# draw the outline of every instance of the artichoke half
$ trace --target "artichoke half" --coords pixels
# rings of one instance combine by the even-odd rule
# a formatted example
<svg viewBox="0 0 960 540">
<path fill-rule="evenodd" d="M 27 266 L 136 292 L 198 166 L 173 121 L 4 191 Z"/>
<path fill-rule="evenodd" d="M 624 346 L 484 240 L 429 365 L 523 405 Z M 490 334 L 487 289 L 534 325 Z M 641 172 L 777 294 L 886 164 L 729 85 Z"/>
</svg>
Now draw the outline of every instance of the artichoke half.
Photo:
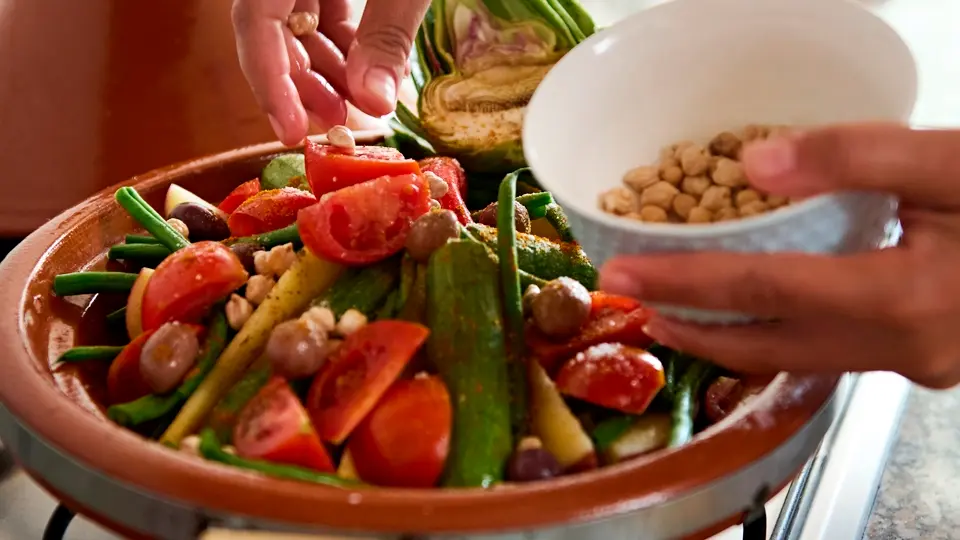
<svg viewBox="0 0 960 540">
<path fill-rule="evenodd" d="M 434 0 L 418 32 L 412 76 L 419 92 L 418 115 L 402 107 L 398 112 L 398 119 L 410 129 L 425 139 L 441 154 L 457 157 L 466 169 L 477 172 L 506 173 L 525 165 L 521 144 L 521 132 L 524 110 L 536 87 L 560 57 L 595 31 L 593 20 L 576 0 Z"/>
</svg>

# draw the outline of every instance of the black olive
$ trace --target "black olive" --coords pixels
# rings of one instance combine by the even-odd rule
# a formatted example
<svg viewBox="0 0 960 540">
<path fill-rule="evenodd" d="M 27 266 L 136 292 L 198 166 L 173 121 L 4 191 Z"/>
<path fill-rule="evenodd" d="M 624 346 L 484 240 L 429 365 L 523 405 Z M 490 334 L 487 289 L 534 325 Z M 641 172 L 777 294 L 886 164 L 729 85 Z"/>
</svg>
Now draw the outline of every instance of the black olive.
<svg viewBox="0 0 960 540">
<path fill-rule="evenodd" d="M 553 454 L 542 448 L 525 448 L 516 450 L 510 457 L 507 468 L 507 477 L 510 482 L 529 482 L 549 479 L 560 475 L 562 471 L 560 466 Z"/>
<path fill-rule="evenodd" d="M 264 250 L 259 244 L 247 242 L 239 242 L 234 244 L 230 247 L 233 252 L 239 259 L 245 268 L 251 275 L 256 273 L 254 261 L 254 253 Z"/>
<path fill-rule="evenodd" d="M 169 217 L 178 219 L 186 225 L 189 231 L 189 238 L 193 241 L 219 241 L 230 237 L 230 231 L 226 222 L 207 208 L 196 203 L 185 202 L 175 207 L 171 212 Z"/>
<path fill-rule="evenodd" d="M 476 212 L 471 216 L 478 223 L 492 227 L 497 227 L 497 207 L 498 203 L 494 202 L 478 212 Z M 531 229 L 531 223 L 528 210 L 521 204 L 514 200 L 515 218 L 515 225 L 517 232 L 524 233 L 530 233 Z"/>
</svg>

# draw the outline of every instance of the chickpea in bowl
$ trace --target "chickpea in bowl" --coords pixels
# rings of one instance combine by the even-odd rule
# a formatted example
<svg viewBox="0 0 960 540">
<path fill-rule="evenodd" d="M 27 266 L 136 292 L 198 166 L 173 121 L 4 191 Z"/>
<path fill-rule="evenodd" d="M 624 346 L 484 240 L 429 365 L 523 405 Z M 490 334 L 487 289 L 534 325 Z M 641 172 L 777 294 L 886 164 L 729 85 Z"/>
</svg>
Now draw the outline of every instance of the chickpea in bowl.
<svg viewBox="0 0 960 540">
<path fill-rule="evenodd" d="M 699 224 L 732 220 L 755 216 L 786 206 L 791 202 L 785 197 L 764 193 L 750 186 L 740 160 L 740 152 L 744 143 L 789 133 L 789 127 L 749 125 L 735 132 L 727 131 L 719 133 L 705 146 L 686 139 L 662 148 L 657 163 L 632 168 L 623 175 L 623 184 L 600 194 L 599 203 L 602 211 L 642 222 L 657 223 L 684 223 Z"/>
</svg>

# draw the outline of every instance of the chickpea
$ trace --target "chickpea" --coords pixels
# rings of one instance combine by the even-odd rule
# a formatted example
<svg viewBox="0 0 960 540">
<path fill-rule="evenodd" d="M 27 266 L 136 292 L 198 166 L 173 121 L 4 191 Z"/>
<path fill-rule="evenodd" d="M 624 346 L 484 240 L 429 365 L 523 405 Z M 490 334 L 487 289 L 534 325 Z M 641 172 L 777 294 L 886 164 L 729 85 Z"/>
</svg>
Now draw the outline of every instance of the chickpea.
<svg viewBox="0 0 960 540">
<path fill-rule="evenodd" d="M 695 144 L 686 147 L 682 152 L 680 156 L 680 160 L 683 171 L 687 176 L 696 176 L 701 175 L 707 172 L 709 164 L 708 153 L 700 146 Z"/>
<path fill-rule="evenodd" d="M 765 139 L 768 133 L 768 128 L 758 125 L 748 125 L 743 128 L 741 138 L 743 142 L 752 142 L 750 141 Z"/>
<path fill-rule="evenodd" d="M 303 313 L 300 318 L 306 320 L 313 322 L 318 328 L 327 333 L 332 332 L 336 325 L 336 318 L 334 313 L 329 307 L 323 306 L 315 306 Z"/>
<path fill-rule="evenodd" d="M 194 365 L 200 350 L 200 344 L 196 332 L 190 327 L 174 321 L 161 326 L 145 341 L 139 360 L 140 372 L 153 393 L 162 395 L 174 390 Z"/>
<path fill-rule="evenodd" d="M 678 165 L 672 165 L 665 167 L 661 164 L 660 173 L 660 178 L 674 186 L 678 186 L 683 179 L 684 175 L 682 168 Z"/>
<path fill-rule="evenodd" d="M 691 210 L 698 205 L 697 199 L 691 195 L 684 193 L 680 193 L 674 199 L 672 205 L 673 210 L 678 216 L 684 220 L 688 219 Z"/>
<path fill-rule="evenodd" d="M 642 222 L 656 222 L 663 223 L 668 222 L 668 215 L 666 210 L 658 206 L 645 206 L 640 209 L 639 216 Z"/>
<path fill-rule="evenodd" d="M 761 200 L 761 194 L 755 190 L 751 189 L 744 189 L 735 194 L 735 203 L 738 208 L 740 208 L 752 202 Z"/>
<path fill-rule="evenodd" d="M 735 220 L 740 216 L 736 208 L 730 207 L 725 207 L 718 210 L 714 216 L 714 221 L 718 222 L 722 221 Z"/>
<path fill-rule="evenodd" d="M 638 195 L 633 191 L 623 186 L 619 186 L 601 194 L 600 201 L 600 206 L 604 211 L 618 215 L 624 215 L 634 211 L 638 206 Z"/>
<path fill-rule="evenodd" d="M 642 192 L 646 188 L 656 183 L 660 180 L 659 175 L 658 168 L 654 166 L 644 166 L 631 169 L 624 176 L 623 181 L 625 185 L 638 192 Z"/>
<path fill-rule="evenodd" d="M 327 334 L 313 322 L 302 318 L 294 320 L 289 320 L 279 324 L 272 330 L 264 351 L 275 374 L 288 378 L 295 379 L 307 377 L 319 371 L 327 359 Z"/>
<path fill-rule="evenodd" d="M 738 162 L 725 158 L 720 158 L 713 173 L 712 178 L 715 183 L 722 186 L 733 187 L 741 187 L 747 185 L 747 180 L 742 165 Z"/>
<path fill-rule="evenodd" d="M 765 202 L 772 209 L 778 208 L 784 206 L 788 203 L 788 198 L 783 196 L 775 195 L 768 195 Z"/>
<path fill-rule="evenodd" d="M 697 145 L 692 141 L 688 140 L 684 140 L 673 145 L 674 151 L 673 157 L 678 161 L 682 161 L 682 155 L 684 151 L 688 148 Z"/>
<path fill-rule="evenodd" d="M 276 283 L 272 278 L 261 275 L 256 275 L 249 278 L 246 287 L 246 299 L 254 305 L 258 305 L 264 301 Z"/>
<path fill-rule="evenodd" d="M 166 221 L 172 228 L 185 238 L 189 238 L 189 230 L 186 224 L 182 220 L 175 218 L 171 218 Z"/>
<path fill-rule="evenodd" d="M 289 14 L 287 21 L 287 25 L 293 34 L 298 37 L 307 35 L 317 31 L 319 20 L 318 14 L 310 12 L 297 12 Z"/>
<path fill-rule="evenodd" d="M 276 276 L 282 276 L 297 260 L 297 256 L 292 243 L 285 244 L 273 247 L 268 253 L 268 267 L 272 274 Z"/>
<path fill-rule="evenodd" d="M 429 208 L 432 210 L 437 210 L 441 208 L 441 204 L 435 199 L 430 199 L 429 203 Z"/>
<path fill-rule="evenodd" d="M 431 199 L 440 199 L 448 193 L 449 187 L 447 183 L 439 176 L 431 171 L 426 171 L 424 175 L 428 182 Z"/>
<path fill-rule="evenodd" d="M 724 208 L 732 208 L 731 191 L 729 187 L 723 186 L 711 186 L 704 192 L 700 201 L 699 206 L 703 207 L 712 212 L 716 212 Z"/>
<path fill-rule="evenodd" d="M 225 311 L 229 326 L 235 330 L 240 330 L 251 316 L 253 312 L 253 306 L 248 300 L 236 294 L 232 294 L 225 307 Z"/>
<path fill-rule="evenodd" d="M 366 316 L 360 311 L 351 308 L 345 311 L 336 325 L 335 330 L 336 334 L 346 337 L 352 334 L 367 324 L 368 321 Z"/>
<path fill-rule="evenodd" d="M 676 145 L 667 145 L 669 146 L 662 147 L 659 153 L 659 161 L 662 163 L 670 161 L 676 161 Z"/>
<path fill-rule="evenodd" d="M 710 223 L 713 219 L 712 213 L 706 209 L 699 206 L 691 209 L 687 218 L 687 223 Z"/>
<path fill-rule="evenodd" d="M 415 260 L 422 263 L 426 263 L 434 251 L 444 245 L 451 239 L 458 237 L 460 233 L 459 222 L 455 214 L 449 210 L 438 210 L 429 212 L 415 220 L 408 234 L 405 245 L 408 254 Z"/>
<path fill-rule="evenodd" d="M 188 435 L 182 439 L 179 445 L 179 450 L 185 453 L 193 456 L 200 457 L 201 455 L 199 450 L 200 444 L 199 436 L 195 435 Z"/>
<path fill-rule="evenodd" d="M 769 210 L 767 204 L 758 200 L 746 204 L 738 208 L 740 217 L 748 217 L 761 214 Z"/>
<path fill-rule="evenodd" d="M 331 145 L 350 154 L 355 152 L 356 143 L 352 132 L 347 126 L 338 125 L 331 128 L 327 133 L 328 140 Z"/>
<path fill-rule="evenodd" d="M 742 146 L 742 142 L 738 136 L 731 132 L 725 131 L 714 137 L 709 144 L 709 149 L 715 155 L 737 160 Z"/>
<path fill-rule="evenodd" d="M 272 271 L 270 265 L 269 252 L 260 250 L 254 253 L 253 257 L 254 263 L 254 268 L 257 274 L 269 277 L 272 277 Z"/>
<path fill-rule="evenodd" d="M 522 298 L 522 304 L 523 312 L 526 316 L 530 316 L 532 312 L 532 305 L 534 300 L 541 291 L 540 287 L 534 284 L 530 284 L 525 291 Z"/>
<path fill-rule="evenodd" d="M 556 338 L 567 338 L 577 333 L 589 318 L 592 302 L 590 294 L 583 285 L 569 277 L 561 277 L 548 282 L 532 302 L 532 311 L 534 323 L 546 335 Z"/>
<path fill-rule="evenodd" d="M 657 206 L 665 210 L 670 209 L 673 198 L 680 192 L 677 188 L 667 182 L 660 181 L 644 190 L 640 196 L 640 203 L 641 207 L 652 206 Z"/>
<path fill-rule="evenodd" d="M 702 196 L 705 191 L 713 184 L 706 176 L 687 176 L 682 182 L 680 188 L 682 192 L 698 198 Z"/>
</svg>

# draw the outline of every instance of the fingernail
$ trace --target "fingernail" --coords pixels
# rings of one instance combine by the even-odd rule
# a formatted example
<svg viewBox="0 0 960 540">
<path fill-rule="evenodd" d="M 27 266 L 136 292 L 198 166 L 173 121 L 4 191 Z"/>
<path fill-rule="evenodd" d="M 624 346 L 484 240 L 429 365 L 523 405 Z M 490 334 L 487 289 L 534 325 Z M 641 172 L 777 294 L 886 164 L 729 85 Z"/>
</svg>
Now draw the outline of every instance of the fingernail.
<svg viewBox="0 0 960 540">
<path fill-rule="evenodd" d="M 271 126 L 278 138 L 278 139 L 283 140 L 284 138 L 284 132 L 282 127 L 278 120 L 271 114 L 267 116 Z"/>
<path fill-rule="evenodd" d="M 385 68 L 381 67 L 373 67 L 366 72 L 364 79 L 364 84 L 367 90 L 373 94 L 378 96 L 385 100 L 391 107 L 395 105 L 397 98 L 397 88 L 395 78 L 393 73 Z"/>
<path fill-rule="evenodd" d="M 627 296 L 636 297 L 640 297 L 640 285 L 629 273 L 617 268 L 608 268 L 601 270 L 599 282 L 600 289 L 607 292 Z"/>
<path fill-rule="evenodd" d="M 753 179 L 764 178 L 780 177 L 795 171 L 797 166 L 797 160 L 795 144 L 792 140 L 785 138 L 776 138 L 751 144 L 744 148 L 743 159 L 747 174 Z"/>
</svg>

